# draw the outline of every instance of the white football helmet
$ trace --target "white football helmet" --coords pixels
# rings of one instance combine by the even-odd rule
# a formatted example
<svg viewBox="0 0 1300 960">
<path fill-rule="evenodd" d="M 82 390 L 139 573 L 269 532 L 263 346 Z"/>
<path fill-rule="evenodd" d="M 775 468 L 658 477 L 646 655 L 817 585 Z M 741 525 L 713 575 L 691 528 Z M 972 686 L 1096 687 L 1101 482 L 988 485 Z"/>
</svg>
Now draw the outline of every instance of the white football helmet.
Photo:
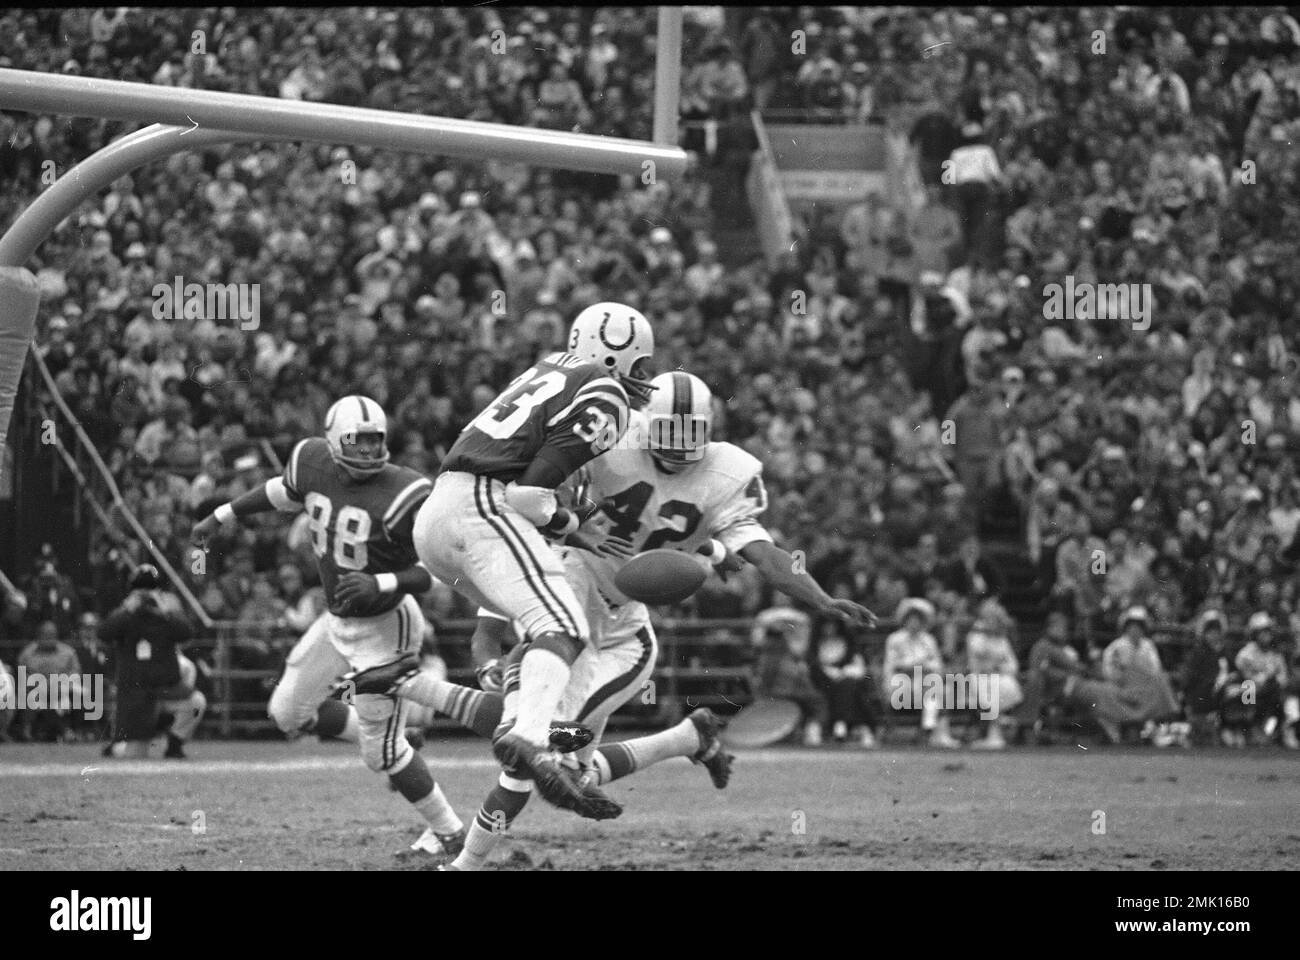
<svg viewBox="0 0 1300 960">
<path fill-rule="evenodd" d="M 651 456 L 661 468 L 668 472 L 676 472 L 703 458 L 711 438 L 713 413 L 711 392 L 701 378 L 679 370 L 659 375 L 652 382 L 653 393 L 645 410 L 648 448 Z"/>
<path fill-rule="evenodd" d="M 387 418 L 380 405 L 371 399 L 360 395 L 348 395 L 332 405 L 325 416 L 325 436 L 333 459 L 354 479 L 364 479 L 379 473 L 390 459 L 386 444 L 387 432 Z M 368 455 L 355 449 L 359 439 L 366 434 L 379 434 L 379 444 L 374 453 Z"/>
<path fill-rule="evenodd" d="M 581 311 L 572 323 L 567 344 L 567 352 L 595 363 L 617 377 L 633 400 L 644 404 L 653 389 L 650 382 L 637 367 L 641 361 L 648 361 L 654 353 L 654 336 L 648 319 L 639 311 L 627 305 L 614 302 L 600 302 Z"/>
</svg>

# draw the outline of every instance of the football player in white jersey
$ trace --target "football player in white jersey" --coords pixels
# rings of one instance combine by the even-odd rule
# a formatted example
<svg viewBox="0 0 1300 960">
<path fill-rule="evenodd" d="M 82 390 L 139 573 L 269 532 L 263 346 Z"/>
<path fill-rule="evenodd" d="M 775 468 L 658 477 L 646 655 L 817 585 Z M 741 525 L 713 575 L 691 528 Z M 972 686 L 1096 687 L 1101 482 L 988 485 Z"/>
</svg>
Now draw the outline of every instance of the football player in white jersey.
<svg viewBox="0 0 1300 960">
<path fill-rule="evenodd" d="M 759 460 L 732 444 L 712 440 L 712 395 L 701 379 L 680 370 L 657 377 L 644 417 L 636 416 L 615 448 L 584 466 L 575 476 L 577 499 L 600 504 L 600 508 L 560 550 L 568 579 L 587 614 L 593 644 L 574 662 L 571 681 L 560 704 L 561 715 L 586 723 L 598 739 L 610 714 L 642 689 L 654 668 L 656 645 L 646 606 L 622 594 L 613 580 L 630 555 L 661 547 L 706 555 L 722 576 L 749 561 L 772 587 L 812 607 L 817 612 L 861 627 L 875 623 L 874 614 L 854 601 L 830 597 L 774 540 L 758 519 L 767 504 Z M 718 788 L 726 785 L 731 763 L 716 736 L 721 723 L 709 710 L 698 710 L 671 729 L 643 737 L 598 747 L 598 740 L 576 755 L 587 765 L 579 784 L 590 790 L 671 757 L 682 756 L 703 764 Z M 530 784 L 503 776 L 473 822 L 453 869 L 480 869 L 499 836 L 525 805 Z M 479 647 L 480 679 L 492 685 L 493 664 L 480 661 L 486 652 Z M 502 678 L 507 694 L 517 681 L 512 664 Z M 500 636 L 500 629 L 481 619 L 479 633 Z"/>
</svg>

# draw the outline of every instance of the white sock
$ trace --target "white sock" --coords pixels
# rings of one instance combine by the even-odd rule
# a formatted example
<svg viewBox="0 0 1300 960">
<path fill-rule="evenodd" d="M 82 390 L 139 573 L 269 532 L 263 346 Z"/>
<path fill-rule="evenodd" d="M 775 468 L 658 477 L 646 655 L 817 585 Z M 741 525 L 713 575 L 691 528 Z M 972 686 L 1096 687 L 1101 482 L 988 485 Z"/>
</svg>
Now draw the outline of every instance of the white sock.
<svg viewBox="0 0 1300 960">
<path fill-rule="evenodd" d="M 455 685 L 422 671 L 409 679 L 400 686 L 398 693 L 402 697 L 441 712 L 448 713 L 449 698 L 456 692 Z"/>
<path fill-rule="evenodd" d="M 472 872 L 481 870 L 497 844 L 501 835 L 500 831 L 485 829 L 476 818 L 469 827 L 463 848 L 451 865 L 461 871 Z"/>
<path fill-rule="evenodd" d="M 658 762 L 675 757 L 691 757 L 702 748 L 698 730 L 689 719 L 685 719 L 667 730 L 647 736 L 620 741 L 618 745 L 627 750 L 631 756 L 634 770 L 640 770 Z M 601 784 L 610 782 L 611 774 L 608 760 L 598 751 L 591 761 L 599 773 Z"/>
<path fill-rule="evenodd" d="M 435 784 L 430 794 L 423 799 L 412 803 L 415 810 L 419 812 L 436 834 L 452 834 L 462 829 L 463 823 L 445 797 L 439 784 Z"/>
<path fill-rule="evenodd" d="M 562 658 L 549 650 L 531 649 L 524 656 L 521 663 L 519 710 L 514 731 L 530 743 L 543 744 L 548 743 L 549 727 L 569 679 L 570 667 Z"/>
<path fill-rule="evenodd" d="M 353 743 L 360 743 L 360 735 L 359 718 L 355 707 L 349 705 L 347 721 L 344 728 L 338 735 L 338 739 Z"/>
</svg>

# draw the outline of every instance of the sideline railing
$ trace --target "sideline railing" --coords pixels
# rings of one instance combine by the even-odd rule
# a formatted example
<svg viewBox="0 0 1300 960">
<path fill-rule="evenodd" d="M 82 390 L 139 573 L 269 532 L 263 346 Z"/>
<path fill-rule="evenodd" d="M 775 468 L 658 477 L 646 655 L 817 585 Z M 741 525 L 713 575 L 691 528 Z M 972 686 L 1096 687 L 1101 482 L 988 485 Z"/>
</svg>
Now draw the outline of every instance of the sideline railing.
<svg viewBox="0 0 1300 960">
<path fill-rule="evenodd" d="M 34 345 L 30 352 L 47 392 L 60 414 L 71 428 L 79 446 L 79 451 L 86 455 L 102 480 L 116 508 L 137 539 L 144 545 L 159 568 L 169 579 L 174 589 L 205 628 L 212 628 L 213 622 L 166 556 L 160 551 L 123 498 L 114 477 L 98 452 L 78 419 L 65 402 L 49 369 Z M 109 521 L 108 513 L 95 500 L 84 475 L 58 437 L 57 429 L 55 433 L 56 446 L 99 515 L 110 531 L 117 527 Z"/>
</svg>

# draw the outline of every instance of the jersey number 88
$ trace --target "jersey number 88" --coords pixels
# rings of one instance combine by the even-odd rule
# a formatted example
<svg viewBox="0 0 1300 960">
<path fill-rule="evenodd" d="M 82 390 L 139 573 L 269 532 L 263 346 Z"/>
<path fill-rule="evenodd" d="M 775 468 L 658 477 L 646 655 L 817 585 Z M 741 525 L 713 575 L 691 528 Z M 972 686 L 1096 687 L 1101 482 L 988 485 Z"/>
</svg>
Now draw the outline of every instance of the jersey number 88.
<svg viewBox="0 0 1300 960">
<path fill-rule="evenodd" d="M 345 505 L 338 510 L 333 529 L 333 561 L 339 568 L 349 570 L 363 570 L 368 563 L 367 546 L 371 524 L 370 514 L 361 508 Z M 330 531 L 329 525 L 334 506 L 328 498 L 316 492 L 310 492 L 304 500 L 309 519 L 313 551 L 318 558 L 323 558 L 329 549 Z"/>
</svg>

